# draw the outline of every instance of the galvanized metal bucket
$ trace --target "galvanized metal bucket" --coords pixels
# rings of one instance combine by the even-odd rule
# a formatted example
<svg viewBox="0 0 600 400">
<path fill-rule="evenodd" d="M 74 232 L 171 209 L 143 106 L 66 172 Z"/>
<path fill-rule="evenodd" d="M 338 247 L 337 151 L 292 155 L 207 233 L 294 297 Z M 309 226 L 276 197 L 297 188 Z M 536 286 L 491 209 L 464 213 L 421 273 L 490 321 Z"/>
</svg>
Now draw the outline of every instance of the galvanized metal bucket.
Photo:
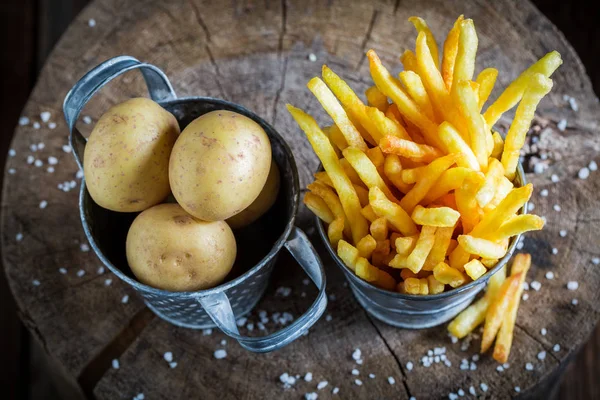
<svg viewBox="0 0 600 400">
<path fill-rule="evenodd" d="M 473 299 L 485 286 L 490 277 L 508 263 L 514 252 L 521 235 L 516 236 L 511 239 L 506 255 L 492 268 L 484 275 L 478 279 L 458 288 L 434 295 L 409 295 L 380 289 L 361 279 L 348 269 L 331 246 L 323 223 L 316 216 L 315 220 L 319 234 L 328 251 L 344 274 L 354 295 L 363 308 L 372 316 L 383 322 L 396 327 L 418 329 L 427 328 L 439 325 L 450 320 L 469 305 Z M 519 162 L 516 178 L 514 182 L 516 187 L 526 185 L 524 170 Z M 525 214 L 527 209 L 527 202 L 519 212 Z"/>
<path fill-rule="evenodd" d="M 141 69 L 151 98 L 176 117 L 182 129 L 190 122 L 199 116 L 214 110 L 230 110 L 247 116 L 262 126 L 270 139 L 273 158 L 281 171 L 281 188 L 274 206 L 258 221 L 236 233 L 238 253 L 233 275 L 223 284 L 211 289 L 192 292 L 171 292 L 150 287 L 137 281 L 128 266 L 125 255 L 125 240 L 128 229 L 137 213 L 118 213 L 104 209 L 94 202 L 82 180 L 79 203 L 81 221 L 89 243 L 101 261 L 119 278 L 135 289 L 143 298 L 148 307 L 161 318 L 175 325 L 195 329 L 209 328 L 215 326 L 238 341 L 245 348 L 254 352 L 267 352 L 283 347 L 300 336 L 320 318 L 327 306 L 325 273 L 319 257 L 306 236 L 294 223 L 298 207 L 299 183 L 297 170 L 291 149 L 277 132 L 261 118 L 243 107 L 223 100 L 203 97 L 178 98 L 164 73 L 156 67 L 127 56 L 120 56 L 104 62 L 86 74 L 67 94 L 62 108 L 70 131 L 70 142 L 77 163 L 81 169 L 86 140 L 75 126 L 81 110 L 95 93 L 114 78 L 132 69 Z M 305 313 L 284 329 L 264 337 L 248 337 L 240 335 L 235 320 L 251 311 L 265 291 L 278 254 L 283 247 L 291 253 L 319 290 L 316 300 Z"/>
</svg>

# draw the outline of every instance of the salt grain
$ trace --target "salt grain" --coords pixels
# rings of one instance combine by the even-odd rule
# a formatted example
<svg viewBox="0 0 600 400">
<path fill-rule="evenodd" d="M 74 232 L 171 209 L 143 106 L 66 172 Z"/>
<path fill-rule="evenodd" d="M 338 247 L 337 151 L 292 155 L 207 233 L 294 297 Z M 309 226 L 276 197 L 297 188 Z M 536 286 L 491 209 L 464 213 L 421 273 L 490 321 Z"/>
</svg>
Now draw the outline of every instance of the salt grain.
<svg viewBox="0 0 600 400">
<path fill-rule="evenodd" d="M 34 129 L 39 129 L 41 126 L 39 122 L 34 122 L 32 126 L 33 126 Z"/>
<path fill-rule="evenodd" d="M 33 164 L 35 160 L 35 158 L 33 156 L 29 155 L 26 160 L 27 164 Z"/>
<path fill-rule="evenodd" d="M 241 317 L 236 321 L 236 325 L 239 327 L 241 327 L 245 326 L 247 322 L 247 318 L 245 317 Z"/>
<path fill-rule="evenodd" d="M 113 359 L 112 362 L 112 368 L 115 369 L 119 369 L 120 365 L 119 360 L 117 359 Z"/>
<path fill-rule="evenodd" d="M 517 249 L 519 250 L 523 249 L 524 245 L 523 241 L 522 240 L 518 242 L 516 246 Z"/>
<path fill-rule="evenodd" d="M 173 360 L 173 356 L 172 352 L 165 352 L 163 355 L 164 360 L 167 362 L 172 362 Z"/>
<path fill-rule="evenodd" d="M 203 329 L 202 332 L 203 336 L 208 336 L 212 335 L 212 329 L 210 328 L 205 328 L 207 329 Z"/>
<path fill-rule="evenodd" d="M 317 388 L 319 390 L 323 389 L 324 388 L 328 385 L 328 381 L 322 381 L 318 383 Z"/>
<path fill-rule="evenodd" d="M 16 172 L 17 171 L 13 168 L 10 168 L 8 171 L 9 174 L 14 175 Z"/>
<path fill-rule="evenodd" d="M 85 124 L 91 124 L 92 122 L 92 121 L 91 117 L 90 117 L 86 115 L 85 117 L 84 115 L 82 119 Z"/>
<path fill-rule="evenodd" d="M 521 389 L 520 388 L 519 386 L 515 386 L 514 388 L 515 392 L 519 393 Z"/>
<path fill-rule="evenodd" d="M 41 167 L 43 166 L 43 162 L 41 160 L 37 159 L 36 159 L 34 163 L 35 166 L 37 167 Z"/>
<path fill-rule="evenodd" d="M 41 209 L 45 209 L 47 207 L 48 203 L 46 200 L 42 200 L 39 204 L 39 208 Z"/>
<path fill-rule="evenodd" d="M 14 149 L 10 149 L 8 153 L 8 154 L 10 157 L 14 157 L 16 155 L 16 151 Z"/>
<path fill-rule="evenodd" d="M 464 390 L 460 389 L 457 392 L 457 394 L 461 397 L 463 397 L 465 394 Z"/>
<path fill-rule="evenodd" d="M 356 348 L 352 354 L 352 358 L 356 361 L 360 359 L 361 359 L 361 350 L 357 348 L 357 350 Z"/>
<path fill-rule="evenodd" d="M 88 22 L 88 26 L 90 27 L 94 27 L 96 26 L 96 22 L 95 19 L 89 19 Z"/>
<path fill-rule="evenodd" d="M 63 152 L 68 153 L 70 153 L 72 150 L 71 146 L 67 145 L 63 145 L 62 148 Z"/>
<path fill-rule="evenodd" d="M 586 167 L 579 169 L 578 175 L 579 179 L 580 179 L 584 180 L 588 178 L 590 174 L 590 170 Z"/>
<path fill-rule="evenodd" d="M 43 112 L 40 115 L 41 120 L 46 123 L 47 122 L 48 122 L 51 116 L 51 113 L 47 111 Z"/>
<path fill-rule="evenodd" d="M 574 305 L 578 305 L 578 299 L 574 298 L 573 300 L 572 298 L 571 304 Z"/>
<path fill-rule="evenodd" d="M 538 353 L 537 357 L 538 359 L 543 361 L 546 357 L 546 351 L 542 351 Z"/>
<path fill-rule="evenodd" d="M 103 266 L 99 266 L 96 272 L 99 275 L 103 274 L 105 272 L 105 268 Z"/>
<path fill-rule="evenodd" d="M 591 262 L 595 265 L 600 265 L 600 257 L 593 257 L 591 260 Z"/>
<path fill-rule="evenodd" d="M 412 362 L 409 361 L 408 363 L 407 361 L 406 368 L 409 372 L 410 371 L 412 370 L 414 366 Z"/>
<path fill-rule="evenodd" d="M 566 119 L 562 119 L 558 122 L 557 127 L 560 131 L 565 131 L 565 130 L 567 126 L 567 121 Z"/>
<path fill-rule="evenodd" d="M 104 281 L 105 286 L 110 286 L 112 283 L 112 279 L 109 278 Z"/>
<path fill-rule="evenodd" d="M 305 397 L 305 400 L 315 400 L 319 397 L 318 396 L 316 393 L 312 392 L 310 393 L 306 393 L 304 397 Z"/>
<path fill-rule="evenodd" d="M 288 297 L 291 293 L 292 289 L 288 287 L 279 287 L 276 291 L 276 295 L 278 295 L 284 297 Z"/>
<path fill-rule="evenodd" d="M 532 289 L 536 290 L 534 291 L 538 291 L 540 290 L 542 285 L 541 283 L 537 281 L 532 281 L 530 285 Z"/>
<path fill-rule="evenodd" d="M 214 358 L 217 359 L 224 359 L 227 355 L 227 354 L 226 350 L 221 349 L 214 351 Z"/>
<path fill-rule="evenodd" d="M 588 169 L 591 171 L 595 171 L 599 168 L 598 167 L 597 163 L 593 160 L 588 164 Z"/>
<path fill-rule="evenodd" d="M 332 320 L 332 316 L 328 314 L 325 318 L 326 321 L 328 322 Z"/>
<path fill-rule="evenodd" d="M 47 161 L 48 161 L 48 164 L 52 165 L 56 165 L 58 163 L 58 159 L 56 157 L 50 156 Z"/>
<path fill-rule="evenodd" d="M 28 117 L 23 116 L 19 118 L 18 124 L 22 126 L 29 124 L 30 121 Z"/>
<path fill-rule="evenodd" d="M 76 178 L 80 179 L 84 177 L 84 174 L 82 170 L 78 170 L 76 173 Z"/>
<path fill-rule="evenodd" d="M 305 374 L 304 379 L 307 383 L 308 382 L 312 381 L 313 377 L 312 373 L 310 372 L 309 372 Z"/>
<path fill-rule="evenodd" d="M 503 372 L 504 370 L 504 368 L 503 367 L 499 365 L 499 366 L 496 367 L 496 370 L 499 372 Z"/>
<path fill-rule="evenodd" d="M 358 386 L 361 386 L 362 385 L 362 381 L 359 379 L 355 379 L 354 383 Z"/>
<path fill-rule="evenodd" d="M 551 280 L 554 278 L 554 273 L 551 271 L 547 271 L 545 275 L 546 279 Z"/>
<path fill-rule="evenodd" d="M 542 328 L 540 332 L 541 334 L 541 335 L 545 336 L 547 334 L 547 330 L 546 328 Z"/>
<path fill-rule="evenodd" d="M 122 304 L 127 304 L 129 300 L 129 295 L 124 295 L 121 300 Z"/>
<path fill-rule="evenodd" d="M 529 297 L 530 296 L 526 293 L 525 292 L 522 296 L 522 300 L 525 301 L 527 301 Z"/>
<path fill-rule="evenodd" d="M 45 170 L 49 173 L 54 173 L 55 169 L 54 167 L 50 166 Z"/>
<path fill-rule="evenodd" d="M 395 380 L 394 377 L 391 376 L 387 378 L 388 382 L 390 385 L 394 385 L 395 384 Z"/>
<path fill-rule="evenodd" d="M 306 279 L 303 279 L 302 283 L 305 285 L 309 285 L 310 281 L 308 278 L 304 278 Z"/>
<path fill-rule="evenodd" d="M 23 234 L 21 233 L 17 233 L 15 236 L 15 240 L 18 242 L 22 241 L 23 237 Z"/>
<path fill-rule="evenodd" d="M 57 124 L 55 122 L 51 122 L 48 124 L 48 128 L 51 129 L 51 130 L 56 128 Z"/>
<path fill-rule="evenodd" d="M 545 197 L 549 196 L 548 195 L 548 190 L 546 189 L 544 189 L 540 191 L 540 196 Z"/>
<path fill-rule="evenodd" d="M 559 232 L 559 236 L 562 237 L 566 237 L 567 235 L 567 231 L 565 230 L 560 230 Z"/>
<path fill-rule="evenodd" d="M 551 180 L 553 183 L 557 183 L 559 182 L 559 178 L 556 174 L 552 174 L 551 176 Z"/>
<path fill-rule="evenodd" d="M 169 365 L 171 369 L 172 369 L 176 368 L 178 364 L 176 363 L 178 362 L 170 362 Z"/>
<path fill-rule="evenodd" d="M 374 379 L 375 378 L 375 374 L 370 373 L 369 376 L 370 379 Z"/>
<path fill-rule="evenodd" d="M 553 255 L 557 255 L 558 253 L 558 249 L 556 248 L 552 248 L 552 253 Z"/>
<path fill-rule="evenodd" d="M 63 268 L 65 267 L 60 267 L 62 268 L 59 268 L 59 273 L 63 274 L 63 275 L 67 273 L 67 269 Z"/>
<path fill-rule="evenodd" d="M 334 387 L 332 391 L 332 395 L 333 393 L 334 395 L 339 393 L 339 389 L 338 387 Z"/>
<path fill-rule="evenodd" d="M 529 283 L 525 281 L 523 283 L 523 290 L 528 291 L 530 287 L 529 288 Z"/>
<path fill-rule="evenodd" d="M 480 387 L 483 392 L 487 392 L 488 388 L 489 388 L 487 384 L 483 383 L 482 384 L 481 382 Z"/>
<path fill-rule="evenodd" d="M 31 144 L 29 147 L 29 148 L 32 152 L 36 152 L 37 150 L 37 144 Z"/>
<path fill-rule="evenodd" d="M 35 279 L 32 282 L 33 286 L 40 286 L 40 284 L 41 284 L 39 280 Z"/>
<path fill-rule="evenodd" d="M 528 212 L 532 212 L 535 208 L 535 204 L 533 202 L 529 202 L 531 203 L 528 203 Z"/>
<path fill-rule="evenodd" d="M 569 281 L 567 284 L 567 289 L 573 291 L 577 290 L 579 286 L 578 282 L 576 281 Z"/>
<path fill-rule="evenodd" d="M 570 96 L 568 100 L 569 104 L 569 105 L 573 111 L 577 112 L 579 110 L 578 105 L 578 104 L 575 98 L 571 97 Z"/>
<path fill-rule="evenodd" d="M 317 56 L 313 53 L 310 53 L 308 56 L 309 61 L 314 62 L 318 61 L 317 60 Z"/>
<path fill-rule="evenodd" d="M 528 371 L 532 371 L 534 368 L 532 364 L 530 363 L 526 363 L 525 368 Z"/>
<path fill-rule="evenodd" d="M 561 210 L 561 209 L 560 205 L 556 204 L 555 205 L 554 203 L 553 208 L 556 212 L 560 212 Z"/>
<path fill-rule="evenodd" d="M 561 347 L 559 344 L 555 344 L 553 347 L 553 351 L 556 352 L 560 351 Z"/>
<path fill-rule="evenodd" d="M 39 142 L 41 143 L 38 143 L 37 148 L 38 146 L 38 150 L 43 150 L 45 148 L 45 144 L 43 142 Z"/>
<path fill-rule="evenodd" d="M 89 245 L 85 243 L 81 243 L 80 246 L 80 251 L 84 252 L 88 252 L 90 250 Z"/>
<path fill-rule="evenodd" d="M 453 393 L 449 393 L 448 396 L 449 400 L 457 400 L 459 396 L 457 394 Z"/>
<path fill-rule="evenodd" d="M 469 389 L 469 393 L 474 396 L 476 395 L 476 391 L 474 387 L 472 386 L 470 386 Z"/>
</svg>

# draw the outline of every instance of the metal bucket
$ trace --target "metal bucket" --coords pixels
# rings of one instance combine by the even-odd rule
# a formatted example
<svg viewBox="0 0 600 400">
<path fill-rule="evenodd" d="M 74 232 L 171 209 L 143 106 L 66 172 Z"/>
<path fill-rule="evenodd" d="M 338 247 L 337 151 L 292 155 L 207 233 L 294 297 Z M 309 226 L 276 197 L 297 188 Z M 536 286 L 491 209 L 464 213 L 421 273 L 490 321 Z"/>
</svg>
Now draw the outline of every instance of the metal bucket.
<svg viewBox="0 0 600 400">
<path fill-rule="evenodd" d="M 75 127 L 80 112 L 92 96 L 113 78 L 133 69 L 141 69 L 151 98 L 176 117 L 182 130 L 189 123 L 201 115 L 214 110 L 230 110 L 249 117 L 262 126 L 270 139 L 273 157 L 281 173 L 281 187 L 277 200 L 271 209 L 258 221 L 235 233 L 238 246 L 237 260 L 230 275 L 223 284 L 211 289 L 192 292 L 173 292 L 154 288 L 139 282 L 128 267 L 125 255 L 125 242 L 128 229 L 137 213 L 118 213 L 102 208 L 93 201 L 83 179 L 79 199 L 80 217 L 87 239 L 100 260 L 119 278 L 135 289 L 143 298 L 147 306 L 159 317 L 175 325 L 195 329 L 201 329 L 215 326 L 238 341 L 246 349 L 256 352 L 268 352 L 282 347 L 299 337 L 321 317 L 327 305 L 325 273 L 319 257 L 306 236 L 294 223 L 298 207 L 299 187 L 298 173 L 291 149 L 279 134 L 260 117 L 241 106 L 222 100 L 203 97 L 190 97 L 178 99 L 168 79 L 160 69 L 127 56 L 120 56 L 102 63 L 79 80 L 66 96 L 63 107 L 65 118 L 70 131 L 70 141 L 75 159 L 81 169 L 86 140 Z M 264 337 L 247 337 L 240 335 L 235 320 L 251 311 L 265 291 L 278 254 L 284 246 L 291 253 L 319 290 L 316 300 L 304 314 L 284 329 Z"/>
<path fill-rule="evenodd" d="M 521 235 L 516 236 L 511 239 L 506 255 L 491 269 L 481 277 L 463 286 L 436 295 L 413 295 L 394 292 L 381 289 L 361 279 L 348 269 L 331 246 L 323 223 L 317 216 L 315 219 L 318 232 L 328 251 L 344 274 L 354 295 L 363 308 L 372 316 L 383 322 L 396 327 L 418 329 L 427 328 L 439 325 L 450 320 L 469 305 L 473 299 L 485 286 L 490 277 L 507 264 L 514 252 Z M 517 188 L 526 184 L 524 170 L 519 162 L 514 183 Z M 525 215 L 527 208 L 527 202 L 519 212 Z"/>
</svg>

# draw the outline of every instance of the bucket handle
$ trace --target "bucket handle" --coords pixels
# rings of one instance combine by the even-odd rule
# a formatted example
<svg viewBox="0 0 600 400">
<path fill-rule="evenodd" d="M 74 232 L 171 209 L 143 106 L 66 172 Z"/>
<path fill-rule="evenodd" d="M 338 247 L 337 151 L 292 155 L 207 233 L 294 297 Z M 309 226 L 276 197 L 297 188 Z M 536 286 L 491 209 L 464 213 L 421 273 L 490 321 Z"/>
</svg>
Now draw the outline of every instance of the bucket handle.
<svg viewBox="0 0 600 400">
<path fill-rule="evenodd" d="M 165 74 L 154 65 L 143 63 L 130 56 L 118 56 L 105 61 L 84 75 L 66 95 L 63 105 L 63 111 L 70 134 L 69 141 L 79 168 L 83 170 L 83 152 L 87 141 L 75 126 L 80 113 L 86 104 L 95 93 L 107 83 L 124 73 L 137 68 L 141 69 L 144 78 L 151 98 L 157 102 L 178 98 L 173 88 Z"/>
<path fill-rule="evenodd" d="M 227 296 L 224 292 L 220 292 L 206 296 L 197 298 L 198 301 L 219 329 L 229 336 L 237 340 L 242 347 L 250 351 L 259 353 L 268 352 L 284 347 L 302 335 L 315 324 L 325 311 L 327 304 L 327 299 L 325 291 L 326 279 L 324 268 L 316 251 L 305 234 L 301 229 L 294 227 L 285 245 L 288 250 L 317 287 L 319 292 L 315 301 L 305 313 L 288 326 L 278 331 L 263 337 L 250 337 L 244 336 L 239 333 L 234 314 Z"/>
</svg>

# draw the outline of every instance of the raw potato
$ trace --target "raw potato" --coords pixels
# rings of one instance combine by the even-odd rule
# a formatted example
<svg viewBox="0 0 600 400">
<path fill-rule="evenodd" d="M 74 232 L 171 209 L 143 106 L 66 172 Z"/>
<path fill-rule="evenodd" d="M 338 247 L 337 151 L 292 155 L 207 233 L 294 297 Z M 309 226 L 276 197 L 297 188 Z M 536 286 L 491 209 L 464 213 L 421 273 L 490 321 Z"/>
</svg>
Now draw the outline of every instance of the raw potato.
<svg viewBox="0 0 600 400">
<path fill-rule="evenodd" d="M 170 192 L 168 172 L 169 158 L 174 144 L 180 131 L 176 118 L 152 100 L 145 98 L 134 98 L 112 107 L 103 115 L 95 126 L 88 140 L 84 154 L 84 172 L 87 188 L 94 201 L 102 207 L 119 212 L 136 212 L 144 210 L 163 201 Z"/>
<path fill-rule="evenodd" d="M 244 210 L 226 220 L 232 229 L 238 229 L 246 226 L 257 220 L 259 218 L 271 208 L 275 202 L 280 188 L 280 173 L 276 163 L 272 161 L 269 173 L 267 180 L 258 197 Z"/>
<path fill-rule="evenodd" d="M 172 291 L 193 291 L 211 288 L 221 283 L 229 273 L 235 261 L 237 248 L 234 236 L 229 226 L 224 221 L 208 222 L 199 220 L 190 215 L 177 204 L 161 204 L 144 211 L 136 217 L 129 230 L 126 243 L 127 260 L 132 271 L 141 282 L 156 288 Z"/>
<path fill-rule="evenodd" d="M 181 134 L 174 146 L 169 165 L 169 175 L 172 191 L 179 204 L 189 213 L 200 219 L 207 221 L 217 221 L 227 219 L 248 207 L 258 196 L 265 184 L 271 166 L 271 147 L 268 137 L 262 127 L 248 117 L 230 111 L 218 110 L 201 116 L 189 124 Z"/>
</svg>

